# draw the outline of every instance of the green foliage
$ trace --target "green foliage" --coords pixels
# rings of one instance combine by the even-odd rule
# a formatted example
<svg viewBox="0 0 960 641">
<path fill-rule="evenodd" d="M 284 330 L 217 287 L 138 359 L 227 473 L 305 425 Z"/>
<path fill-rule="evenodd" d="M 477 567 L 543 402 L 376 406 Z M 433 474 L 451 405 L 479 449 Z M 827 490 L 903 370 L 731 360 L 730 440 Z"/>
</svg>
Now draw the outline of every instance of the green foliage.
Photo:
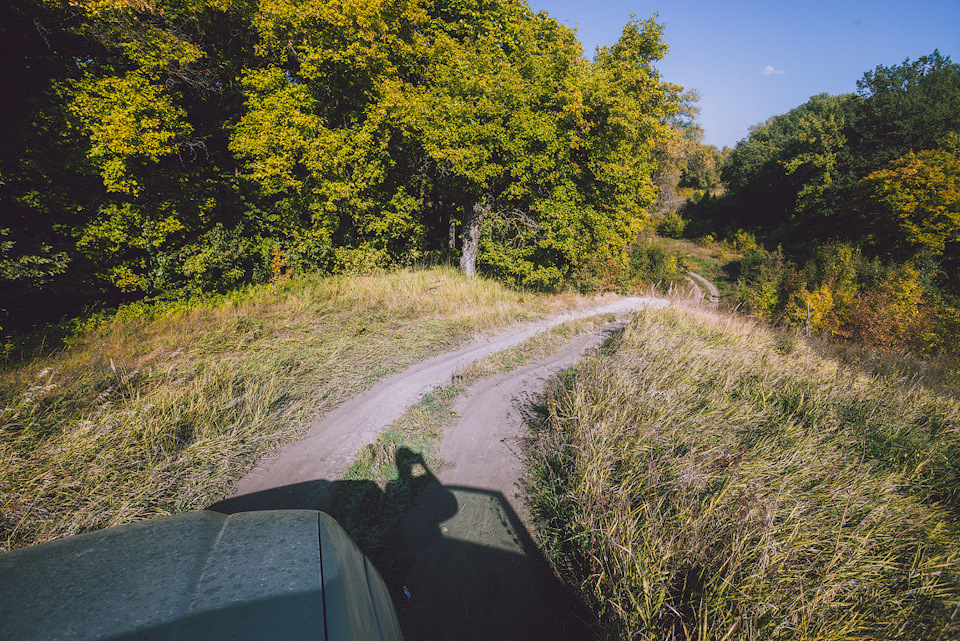
<svg viewBox="0 0 960 641">
<path fill-rule="evenodd" d="M 803 228 L 805 235 L 816 232 L 810 228 L 812 221 L 835 215 L 833 190 L 839 179 L 839 155 L 846 145 L 845 123 L 854 100 L 852 95 L 833 97 L 823 94 L 811 98 L 807 103 L 752 128 L 749 137 L 737 145 L 723 164 L 722 177 L 725 182 L 735 225 L 748 227 L 762 225 L 768 234 Z"/>
<path fill-rule="evenodd" d="M 603 260 L 598 256 L 581 264 L 571 279 L 577 289 L 584 293 L 592 293 L 608 291 L 617 291 L 623 293 L 639 293 L 654 288 L 667 293 L 671 288 L 683 283 L 687 266 L 684 257 L 666 247 L 662 239 L 647 237 L 628 247 L 621 257 Z"/>
<path fill-rule="evenodd" d="M 226 292 L 251 282 L 265 282 L 270 269 L 268 264 L 272 243 L 244 235 L 241 229 L 226 230 L 221 224 L 217 224 L 194 244 L 188 246 L 181 251 L 182 273 L 187 279 L 187 288 L 195 292 Z"/>
<path fill-rule="evenodd" d="M 128 175 L 128 164 L 140 161 L 158 162 L 161 158 L 176 153 L 179 141 L 192 132 L 190 125 L 184 122 L 185 112 L 174 104 L 171 98 L 161 85 L 151 83 L 145 76 L 137 73 L 131 73 L 121 77 L 87 78 L 72 87 L 74 98 L 69 108 L 87 130 L 91 145 L 88 155 L 99 168 L 107 191 L 139 195 L 140 187 L 135 178 Z"/>
<path fill-rule="evenodd" d="M 769 245 L 781 245 L 785 256 L 808 267 L 780 269 L 774 259 L 759 271 L 750 262 L 763 254 L 746 257 L 747 269 L 741 281 L 741 298 L 758 316 L 840 336 L 858 336 L 889 348 L 898 346 L 926 352 L 942 349 L 944 341 L 931 340 L 941 318 L 948 318 L 960 292 L 960 279 L 955 277 L 960 261 L 960 163 L 956 142 L 960 133 L 960 66 L 936 52 L 917 60 L 868 72 L 858 84 L 858 93 L 835 97 L 818 95 L 796 108 L 756 126 L 726 159 L 722 172 L 726 193 L 685 205 L 683 213 L 695 234 L 716 233 L 729 238 L 736 227 L 748 228 Z M 838 256 L 837 247 L 845 247 L 855 278 L 838 279 L 824 273 L 825 265 Z M 904 287 L 904 299 L 897 302 L 895 281 Z"/>
<path fill-rule="evenodd" d="M 960 65 L 935 51 L 914 61 L 905 60 L 902 64 L 888 67 L 880 66 L 866 73 L 857 84 L 858 96 L 850 127 L 850 138 L 856 153 L 849 158 L 856 175 L 862 177 L 915 150 L 932 149 L 939 146 L 939 142 L 947 133 L 960 131 Z"/>
<path fill-rule="evenodd" d="M 791 264 L 785 260 L 780 249 L 775 252 L 768 252 L 754 243 L 743 248 L 743 256 L 740 262 L 737 284 L 738 295 L 750 313 L 762 320 L 770 321 L 775 319 L 782 307 L 786 283 L 794 272 Z"/>
<path fill-rule="evenodd" d="M 879 253 L 893 248 L 904 257 L 904 245 L 930 244 L 932 239 L 908 241 L 904 236 L 914 233 L 897 225 L 897 219 L 930 218 L 935 214 L 899 214 L 901 205 L 911 211 L 928 207 L 918 201 L 931 200 L 908 185 L 911 176 L 932 182 L 929 191 L 950 193 L 950 160 L 931 151 L 942 147 L 944 138 L 960 130 L 960 66 L 936 52 L 919 60 L 868 72 L 858 84 L 858 93 L 839 96 L 816 95 L 802 105 L 752 128 L 749 137 L 737 145 L 723 164 L 722 176 L 728 190 L 720 201 L 689 207 L 686 217 L 712 221 L 714 232 L 737 226 L 756 229 L 769 241 L 784 243 L 788 253 L 799 253 L 825 241 L 867 242 Z M 944 232 L 942 213 L 934 226 L 933 235 Z M 919 200 L 913 204 L 899 200 L 898 191 L 913 193 L 906 200 Z"/>
<path fill-rule="evenodd" d="M 756 317 L 813 333 L 850 339 L 887 350 L 908 350 L 927 356 L 956 352 L 959 339 L 956 308 L 939 293 L 928 272 L 910 263 L 883 263 L 879 259 L 866 257 L 856 248 L 847 244 L 832 244 L 822 247 L 801 268 L 784 258 L 781 251 L 769 252 L 758 246 L 748 249 L 740 262 L 737 294 L 745 308 Z"/>
<path fill-rule="evenodd" d="M 63 253 L 51 253 L 51 248 L 45 244 L 38 247 L 35 252 L 25 253 L 13 250 L 17 242 L 9 239 L 10 229 L 0 229 L 0 281 L 8 285 L 26 282 L 34 286 L 41 285 L 52 277 L 63 272 L 68 261 L 68 257 Z"/>
<path fill-rule="evenodd" d="M 656 143 L 693 130 L 691 104 L 678 87 L 662 82 L 653 65 L 667 50 L 655 19 L 628 22 L 619 41 L 586 62 L 573 31 L 518 0 L 495 2 L 227 0 L 87 0 L 78 3 L 17 1 L 2 14 L 33 62 L 25 69 L 16 55 L 4 59 L 0 72 L 25 98 L 2 114 L 12 133 L 0 137 L 0 190 L 6 205 L 0 227 L 8 230 L 19 256 L 50 257 L 43 290 L 37 279 L 19 278 L 24 303 L 61 312 L 61 298 L 76 306 L 145 296 L 171 298 L 186 292 L 219 291 L 272 277 L 275 257 L 287 273 L 313 271 L 358 273 L 461 255 L 463 264 L 525 287 L 557 288 L 588 263 L 624 264 L 623 249 L 633 242 L 655 197 Z"/>
<path fill-rule="evenodd" d="M 682 237 L 687 222 L 676 212 L 667 212 L 657 220 L 656 227 L 656 231 L 660 236 L 677 239 Z"/>
<path fill-rule="evenodd" d="M 661 243 L 653 239 L 647 239 L 646 242 L 641 242 L 631 247 L 628 252 L 629 260 L 627 277 L 629 282 L 655 285 L 662 291 L 667 291 L 673 286 L 680 284 L 683 280 L 685 269 L 684 259 L 676 253 L 669 250 Z M 635 290 L 640 289 L 634 285 Z"/>
<path fill-rule="evenodd" d="M 938 149 L 910 153 L 890 163 L 886 168 L 873 172 L 860 181 L 858 193 L 859 208 L 864 219 L 872 221 L 877 232 L 872 240 L 890 254 L 911 257 L 926 253 L 938 256 L 943 254 L 947 246 L 960 242 L 960 153 Z"/>
</svg>

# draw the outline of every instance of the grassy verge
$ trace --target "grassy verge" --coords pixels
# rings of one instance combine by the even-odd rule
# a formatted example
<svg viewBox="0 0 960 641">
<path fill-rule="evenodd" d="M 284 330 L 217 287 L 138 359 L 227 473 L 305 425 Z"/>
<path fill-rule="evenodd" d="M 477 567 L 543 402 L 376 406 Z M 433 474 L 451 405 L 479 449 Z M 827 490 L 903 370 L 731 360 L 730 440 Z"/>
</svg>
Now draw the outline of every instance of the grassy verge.
<svg viewBox="0 0 960 641">
<path fill-rule="evenodd" d="M 376 552 L 382 546 L 414 496 L 416 484 L 424 479 L 424 475 L 412 476 L 406 471 L 416 462 L 435 474 L 447 464 L 439 456 L 439 448 L 445 428 L 458 418 L 453 409 L 456 399 L 474 383 L 489 376 L 505 373 L 537 361 L 557 351 L 574 337 L 596 330 L 615 319 L 611 314 L 570 321 L 535 336 L 514 347 L 506 349 L 473 362 L 456 372 L 451 383 L 428 394 L 378 437 L 373 443 L 361 448 L 356 461 L 346 472 L 336 498 L 332 513 L 366 554 L 374 556 L 382 564 L 390 564 Z"/>
<path fill-rule="evenodd" d="M 517 321 L 529 320 L 578 303 L 570 298 L 515 293 L 485 279 L 465 279 L 452 270 L 432 269 L 366 277 L 299 277 L 283 284 L 248 289 L 220 299 L 161 307 L 133 306 L 72 336 L 65 350 L 24 363 L 6 365 L 0 375 L 0 551 L 133 520 L 202 507 L 218 499 L 265 452 L 300 435 L 312 419 L 381 378 L 427 357 Z"/>
<path fill-rule="evenodd" d="M 587 361 L 565 375 L 550 392 L 530 453 L 529 484 L 543 542 L 560 572 L 595 610 L 610 638 L 663 639 L 945 639 L 960 636 L 960 534 L 956 525 L 960 510 L 960 403 L 912 381 L 863 375 L 813 351 L 801 341 L 735 317 L 675 308 L 643 311 L 605 355 Z"/>
</svg>

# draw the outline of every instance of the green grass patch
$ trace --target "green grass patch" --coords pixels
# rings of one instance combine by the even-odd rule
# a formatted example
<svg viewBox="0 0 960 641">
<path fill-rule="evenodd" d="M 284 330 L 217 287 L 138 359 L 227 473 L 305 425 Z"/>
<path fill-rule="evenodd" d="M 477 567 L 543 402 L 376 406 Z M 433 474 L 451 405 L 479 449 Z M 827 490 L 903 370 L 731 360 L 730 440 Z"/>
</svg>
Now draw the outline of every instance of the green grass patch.
<svg viewBox="0 0 960 641">
<path fill-rule="evenodd" d="M 945 639 L 960 636 L 960 534 L 956 525 L 960 510 L 960 403 L 919 381 L 869 375 L 821 355 L 798 339 L 729 315 L 675 308 L 642 311 L 611 348 L 560 377 L 549 393 L 530 450 L 529 487 L 542 541 L 559 572 L 592 606 L 610 638 L 663 639 Z"/>
</svg>

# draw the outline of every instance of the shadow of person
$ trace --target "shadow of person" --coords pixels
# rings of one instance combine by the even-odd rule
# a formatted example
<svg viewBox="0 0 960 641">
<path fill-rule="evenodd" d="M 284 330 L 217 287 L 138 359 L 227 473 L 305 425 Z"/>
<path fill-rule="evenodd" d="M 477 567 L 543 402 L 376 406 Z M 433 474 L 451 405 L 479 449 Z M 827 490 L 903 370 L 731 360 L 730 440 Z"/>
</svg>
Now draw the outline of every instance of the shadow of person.
<svg viewBox="0 0 960 641">
<path fill-rule="evenodd" d="M 595 639 L 587 610 L 558 580 L 505 497 L 500 492 L 463 486 L 444 486 L 431 472 L 419 454 L 402 448 L 397 451 L 398 491 L 413 490 L 413 497 L 396 526 L 391 542 L 398 562 L 386 569 L 385 577 L 396 604 L 406 641 L 492 639 Z M 397 494 L 388 487 L 385 495 Z"/>
<path fill-rule="evenodd" d="M 311 481 L 226 499 L 207 508 L 227 514 L 245 511 L 277 509 L 309 509 L 325 511 L 339 521 L 383 576 L 393 598 L 406 641 L 514 639 L 530 640 L 595 639 L 593 620 L 581 602 L 562 586 L 506 498 L 500 492 L 479 488 L 443 485 L 429 468 L 422 454 L 401 446 L 394 452 L 398 476 L 381 490 L 374 481 Z"/>
</svg>

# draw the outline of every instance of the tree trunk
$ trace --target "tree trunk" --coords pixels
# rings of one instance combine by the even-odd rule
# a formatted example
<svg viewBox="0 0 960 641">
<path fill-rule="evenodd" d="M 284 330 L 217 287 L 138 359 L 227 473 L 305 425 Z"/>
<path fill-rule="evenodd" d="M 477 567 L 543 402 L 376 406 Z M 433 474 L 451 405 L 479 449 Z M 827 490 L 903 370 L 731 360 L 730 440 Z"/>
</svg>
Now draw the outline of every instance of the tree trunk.
<svg viewBox="0 0 960 641">
<path fill-rule="evenodd" d="M 462 250 L 460 264 L 460 268 L 466 275 L 471 277 L 476 274 L 476 260 L 479 244 L 479 238 L 483 221 L 491 209 L 487 199 L 483 198 L 476 203 L 462 226 Z"/>
</svg>

